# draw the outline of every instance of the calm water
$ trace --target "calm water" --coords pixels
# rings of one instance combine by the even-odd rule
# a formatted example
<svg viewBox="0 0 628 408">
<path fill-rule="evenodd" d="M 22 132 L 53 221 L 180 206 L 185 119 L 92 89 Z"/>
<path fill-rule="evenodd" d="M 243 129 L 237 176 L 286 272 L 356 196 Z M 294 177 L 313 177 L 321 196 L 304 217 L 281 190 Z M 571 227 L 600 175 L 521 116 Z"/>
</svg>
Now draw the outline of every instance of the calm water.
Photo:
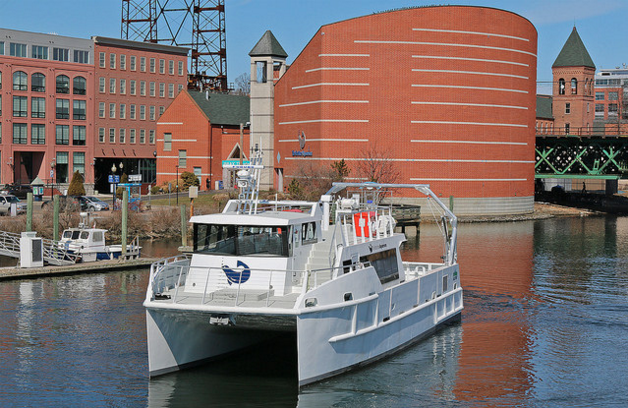
<svg viewBox="0 0 628 408">
<path fill-rule="evenodd" d="M 192 406 L 243 407 L 505 407 L 586 407 L 628 406 L 626 387 L 628 369 L 628 218 L 595 217 L 556 219 L 532 222 L 488 224 L 463 224 L 460 231 L 459 258 L 466 305 L 461 323 L 445 328 L 432 337 L 395 356 L 370 367 L 310 386 L 299 393 L 296 380 L 296 355 L 284 353 L 292 339 L 282 339 L 253 353 L 209 366 L 162 377 L 148 382 L 144 311 L 141 305 L 147 285 L 147 270 L 45 279 L 0 282 L 0 407 L 188 407 Z M 404 259 L 438 259 L 440 238 L 434 226 L 424 226 L 419 239 L 410 239 L 404 250 Z M 172 249 L 162 246 L 147 249 L 157 255 L 167 255 Z"/>
</svg>

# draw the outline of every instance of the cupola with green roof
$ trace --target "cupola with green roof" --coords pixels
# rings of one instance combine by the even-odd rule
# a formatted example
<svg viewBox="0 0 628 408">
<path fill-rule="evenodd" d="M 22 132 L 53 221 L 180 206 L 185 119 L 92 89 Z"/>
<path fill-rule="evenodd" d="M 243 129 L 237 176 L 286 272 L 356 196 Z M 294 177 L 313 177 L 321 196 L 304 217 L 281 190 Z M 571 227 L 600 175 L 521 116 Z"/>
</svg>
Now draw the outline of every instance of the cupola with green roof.
<svg viewBox="0 0 628 408">
<path fill-rule="evenodd" d="M 552 66 L 553 68 L 560 67 L 567 67 L 580 66 L 589 67 L 595 69 L 595 65 L 584 44 L 577 31 L 575 25 L 570 35 Z"/>
</svg>

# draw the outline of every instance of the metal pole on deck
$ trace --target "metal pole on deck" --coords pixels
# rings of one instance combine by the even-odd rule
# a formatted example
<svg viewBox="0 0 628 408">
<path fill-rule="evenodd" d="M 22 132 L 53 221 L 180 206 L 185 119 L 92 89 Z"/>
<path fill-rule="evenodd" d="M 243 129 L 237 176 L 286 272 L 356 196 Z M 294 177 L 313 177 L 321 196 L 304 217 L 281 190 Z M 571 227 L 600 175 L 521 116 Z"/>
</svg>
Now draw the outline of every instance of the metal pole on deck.
<svg viewBox="0 0 628 408">
<path fill-rule="evenodd" d="M 26 231 L 29 232 L 33 230 L 32 228 L 33 214 L 33 195 L 30 191 L 27 194 L 27 216 Z"/>
<path fill-rule="evenodd" d="M 126 259 L 127 235 L 127 228 L 128 206 L 128 190 L 124 188 L 123 192 L 122 213 L 122 229 L 121 248 L 122 252 L 121 253 L 121 259 Z"/>
</svg>

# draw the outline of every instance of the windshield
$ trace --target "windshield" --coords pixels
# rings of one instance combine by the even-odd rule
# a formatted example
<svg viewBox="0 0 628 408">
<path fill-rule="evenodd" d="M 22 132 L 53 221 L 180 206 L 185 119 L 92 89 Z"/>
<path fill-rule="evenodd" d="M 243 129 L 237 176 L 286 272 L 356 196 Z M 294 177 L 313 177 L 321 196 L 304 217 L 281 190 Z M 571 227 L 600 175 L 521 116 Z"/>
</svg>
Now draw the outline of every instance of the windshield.
<svg viewBox="0 0 628 408">
<path fill-rule="evenodd" d="M 7 202 L 12 203 L 17 203 L 21 201 L 17 198 L 18 197 L 13 196 L 7 196 L 6 198 Z"/>
<path fill-rule="evenodd" d="M 194 224 L 194 253 L 206 253 L 230 255 L 273 256 L 277 256 L 288 257 L 288 236 L 285 226 L 247 226 L 204 224 Z"/>
<path fill-rule="evenodd" d="M 86 200 L 96 203 L 101 203 L 104 201 L 96 197 L 88 196 L 84 198 L 88 199 Z"/>
<path fill-rule="evenodd" d="M 61 238 L 68 239 L 78 239 L 80 232 L 79 230 L 67 230 L 63 232 L 63 237 Z"/>
</svg>

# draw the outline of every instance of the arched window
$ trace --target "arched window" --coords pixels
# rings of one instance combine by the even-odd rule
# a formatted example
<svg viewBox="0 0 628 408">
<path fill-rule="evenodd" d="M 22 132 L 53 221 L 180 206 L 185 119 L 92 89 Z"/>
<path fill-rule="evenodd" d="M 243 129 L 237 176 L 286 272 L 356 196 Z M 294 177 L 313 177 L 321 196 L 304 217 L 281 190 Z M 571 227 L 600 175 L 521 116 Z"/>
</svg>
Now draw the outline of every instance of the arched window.
<svg viewBox="0 0 628 408">
<path fill-rule="evenodd" d="M 70 85 L 69 77 L 64 75 L 60 75 L 56 77 L 56 92 L 58 93 L 62 93 L 66 94 L 70 93 Z"/>
<path fill-rule="evenodd" d="M 26 91 L 27 89 L 27 76 L 26 72 L 18 71 L 13 74 L 13 89 L 16 90 Z"/>
<path fill-rule="evenodd" d="M 45 75 L 40 73 L 36 73 L 32 75 L 31 82 L 31 90 L 35 92 L 45 92 Z"/>
<path fill-rule="evenodd" d="M 573 94 L 577 94 L 577 82 L 578 82 L 576 78 L 572 78 L 571 81 L 571 93 Z"/>
<path fill-rule="evenodd" d="M 73 93 L 76 94 L 81 95 L 85 95 L 86 93 L 86 79 L 83 77 L 78 76 L 80 77 L 75 77 L 73 80 Z"/>
<path fill-rule="evenodd" d="M 565 80 L 562 78 L 560 78 L 558 83 L 559 85 L 559 89 L 558 91 L 559 95 L 564 95 L 565 93 Z"/>
</svg>

